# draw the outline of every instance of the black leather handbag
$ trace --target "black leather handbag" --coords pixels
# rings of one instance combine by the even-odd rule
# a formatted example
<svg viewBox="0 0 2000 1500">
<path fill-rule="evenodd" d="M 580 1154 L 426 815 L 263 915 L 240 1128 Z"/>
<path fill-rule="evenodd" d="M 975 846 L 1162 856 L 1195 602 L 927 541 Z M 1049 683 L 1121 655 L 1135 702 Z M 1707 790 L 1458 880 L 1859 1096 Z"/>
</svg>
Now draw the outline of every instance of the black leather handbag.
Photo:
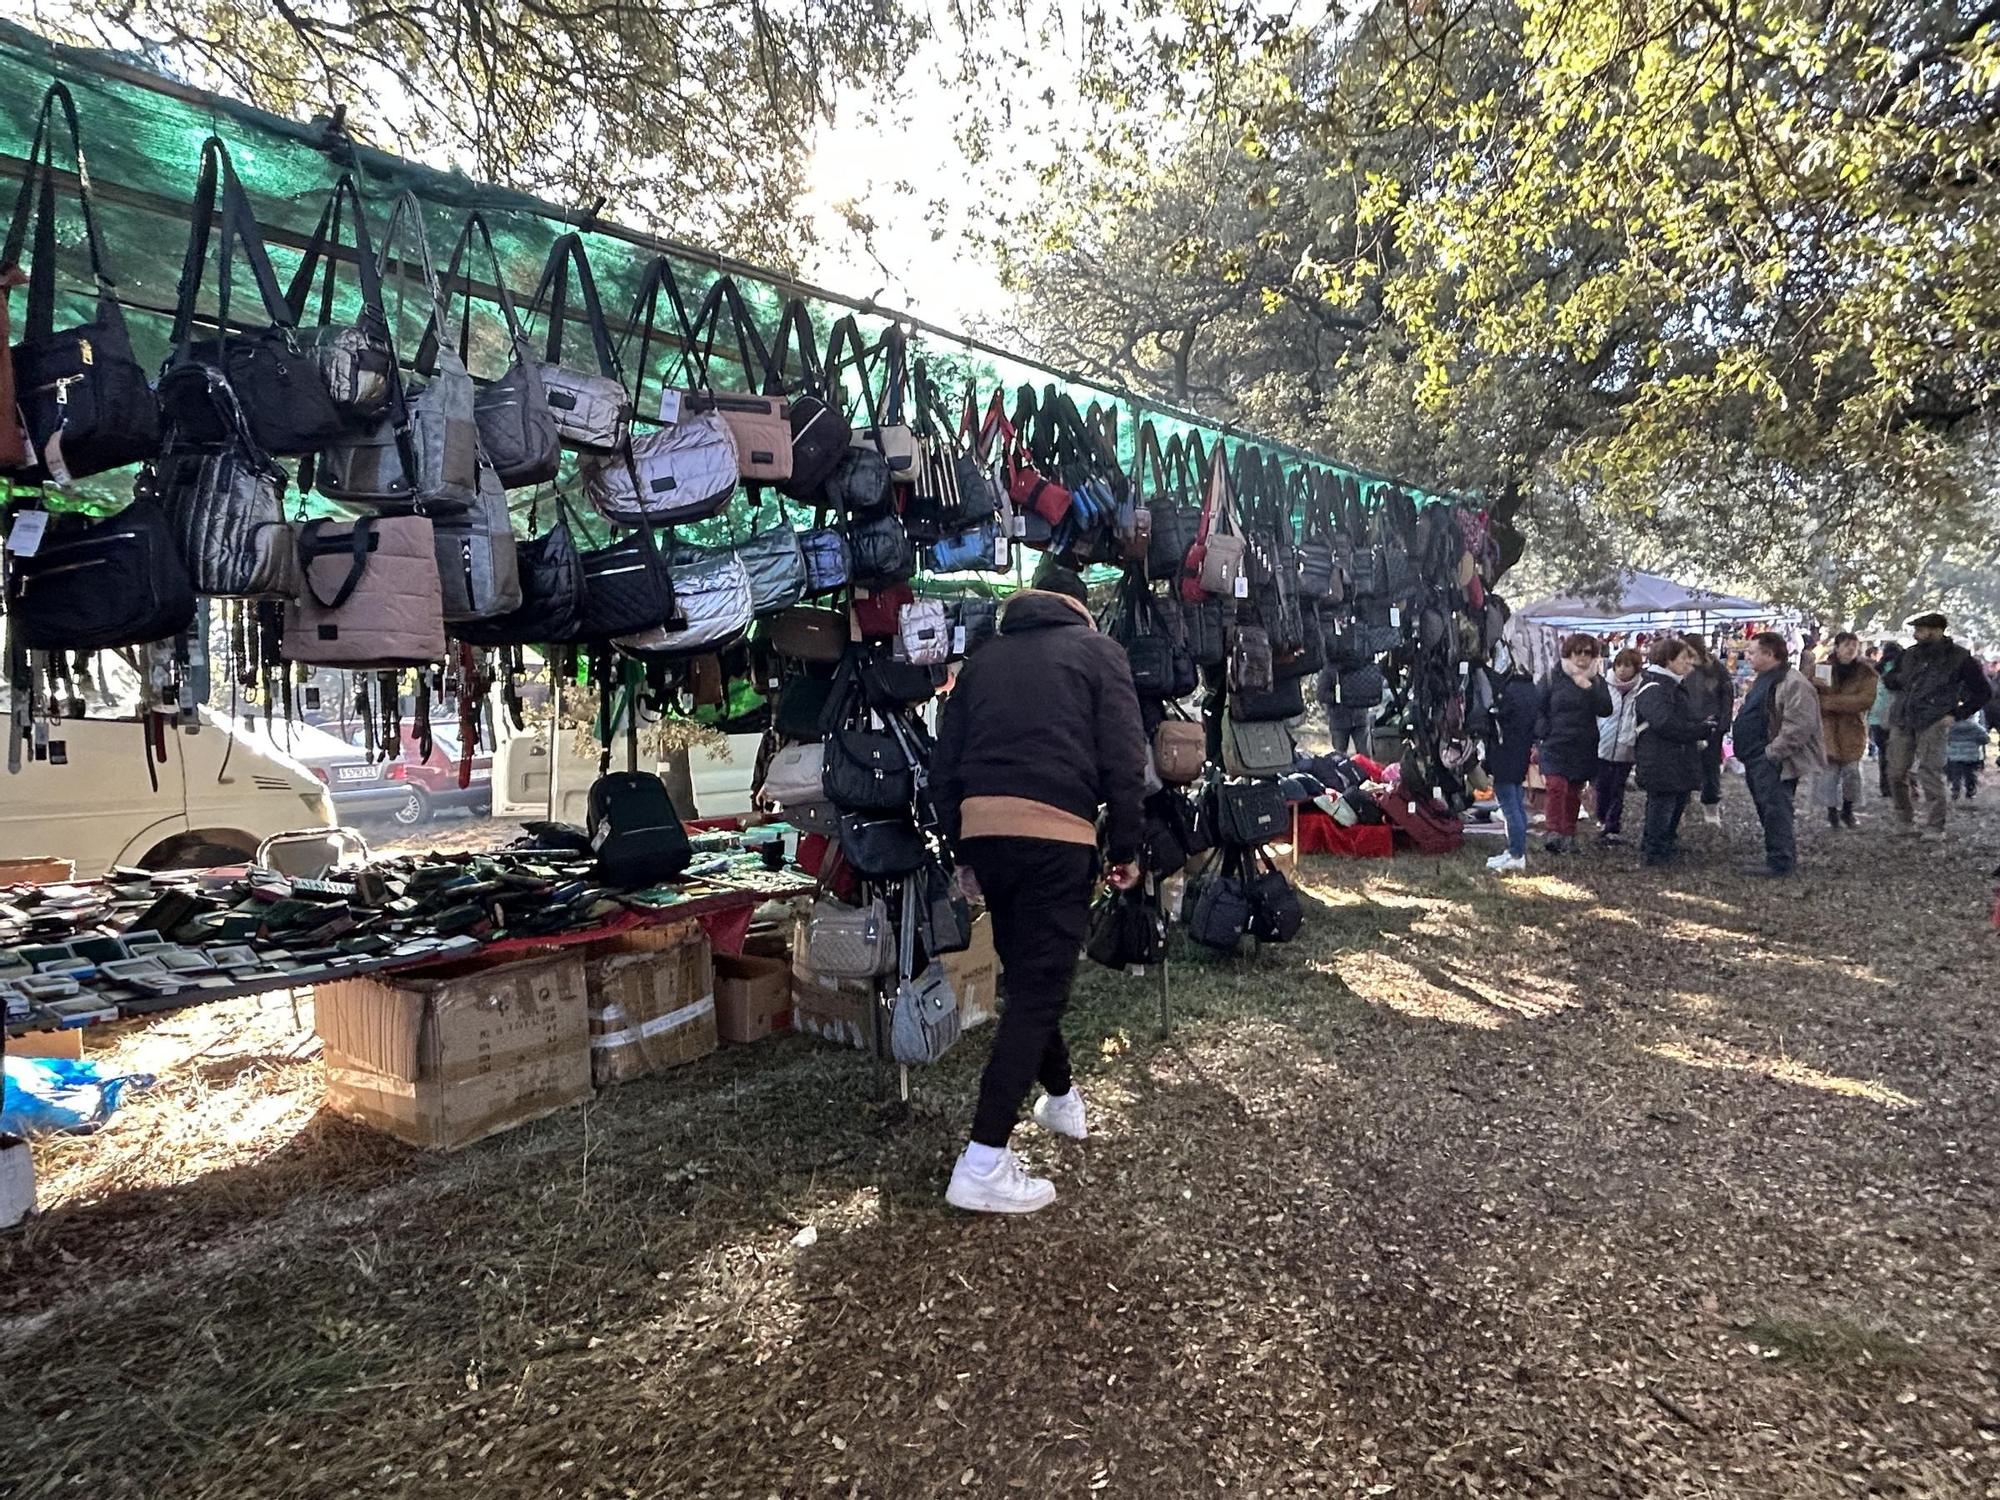
<svg viewBox="0 0 2000 1500">
<path fill-rule="evenodd" d="M 829 392 L 816 350 L 810 316 L 803 301 L 792 299 L 782 311 L 765 394 L 787 396 L 792 445 L 790 477 L 775 484 L 779 492 L 798 501 L 819 500 L 829 478 L 852 443 L 852 428 L 843 412 L 827 400 Z M 787 352 L 795 354 L 799 372 L 797 379 L 787 379 Z"/>
<path fill-rule="evenodd" d="M 1289 829 L 1289 808 L 1280 784 L 1270 780 L 1242 780 L 1215 782 L 1213 797 L 1213 825 L 1217 843 L 1227 848 L 1249 848 L 1259 846 L 1277 837 Z"/>
<path fill-rule="evenodd" d="M 926 856 L 919 878 L 918 926 L 924 952 L 931 958 L 964 951 L 972 945 L 972 917 L 969 903 L 961 893 L 957 881 L 936 856 Z"/>
<path fill-rule="evenodd" d="M 864 813 L 843 813 L 838 827 L 841 854 L 856 873 L 868 880 L 889 880 L 907 877 L 921 868 L 928 854 L 924 839 L 907 811 L 898 817 Z"/>
<path fill-rule="evenodd" d="M 1290 676 L 1277 679 L 1267 688 L 1260 690 L 1231 688 L 1228 698 L 1228 711 L 1231 719 L 1247 723 L 1292 720 L 1305 713 L 1302 676 Z"/>
<path fill-rule="evenodd" d="M 35 233 L 22 338 L 12 348 L 17 398 L 30 449 L 28 467 L 17 471 L 24 480 L 66 483 L 152 457 L 159 447 L 158 402 L 133 355 L 121 305 L 103 257 L 73 101 L 65 85 L 56 82 L 45 97 L 4 250 L 0 250 L 0 275 L 19 264 L 32 214 Z M 92 321 L 59 331 L 55 329 L 56 260 L 55 143 L 51 109 L 59 103 L 62 109 L 76 157 L 82 227 L 98 293 Z"/>
<path fill-rule="evenodd" d="M 853 523 L 849 532 L 853 582 L 863 587 L 873 589 L 910 579 L 917 570 L 916 551 L 900 519 L 892 513 Z"/>
<path fill-rule="evenodd" d="M 837 728 L 827 736 L 823 773 L 823 789 L 829 801 L 844 811 L 880 813 L 908 811 L 915 793 L 914 773 L 901 743 L 893 735 L 855 727 Z"/>
<path fill-rule="evenodd" d="M 86 521 L 65 517 L 52 522 L 33 556 L 12 556 L 6 591 L 7 611 L 15 644 L 30 650 L 85 652 L 140 645 L 174 636 L 190 627 L 195 615 L 195 595 L 167 518 L 155 505 L 141 501 L 106 519 Z"/>
<path fill-rule="evenodd" d="M 1246 873 L 1245 885 L 1249 908 L 1249 930 L 1260 942 L 1283 943 L 1293 940 L 1302 928 L 1304 921 L 1303 906 L 1295 889 L 1267 854 L 1254 855 L 1253 867 Z"/>
<path fill-rule="evenodd" d="M 451 635 L 475 646 L 533 645 L 575 640 L 585 612 L 586 587 L 583 558 L 577 549 L 567 521 L 560 517 L 545 535 L 515 545 L 522 603 L 510 613 L 483 620 L 465 621 L 452 626 Z"/>
<path fill-rule="evenodd" d="M 564 640 L 587 642 L 606 640 L 659 627 L 674 615 L 674 602 L 669 571 L 648 527 L 636 534 L 580 555 L 584 592 L 584 604 L 574 634 Z"/>
<path fill-rule="evenodd" d="M 1115 970 L 1154 964 L 1166 956 L 1165 925 L 1152 901 L 1137 889 L 1130 891 L 1109 890 L 1092 905 L 1085 950 L 1091 960 Z"/>
<path fill-rule="evenodd" d="M 171 337 L 173 363 L 198 362 L 221 369 L 237 394 L 253 436 L 264 451 L 279 458 L 314 454 L 348 432 L 348 421 L 331 396 L 321 366 L 296 327 L 278 284 L 251 208 L 222 140 L 213 136 L 204 143 L 192 212 L 193 224 L 180 278 L 178 302 Z M 271 325 L 259 331 L 241 334 L 230 327 L 231 266 L 239 247 Z M 219 206 L 218 295 L 214 339 L 191 340 L 210 242 L 217 226 Z M 217 444 L 228 438 L 218 427 L 212 405 L 205 399 L 183 410 L 171 405 L 162 414 L 192 442 Z"/>
</svg>

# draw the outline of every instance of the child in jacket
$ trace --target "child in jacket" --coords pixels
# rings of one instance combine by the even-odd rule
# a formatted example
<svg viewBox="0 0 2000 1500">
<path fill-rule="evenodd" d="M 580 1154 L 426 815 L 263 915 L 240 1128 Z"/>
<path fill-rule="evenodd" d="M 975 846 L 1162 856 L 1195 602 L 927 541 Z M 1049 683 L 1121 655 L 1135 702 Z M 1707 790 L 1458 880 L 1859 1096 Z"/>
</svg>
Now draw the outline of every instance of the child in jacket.
<svg viewBox="0 0 2000 1500">
<path fill-rule="evenodd" d="M 1985 762 L 1989 736 L 1983 711 L 1963 721 L 1955 721 L 1947 731 L 1946 754 L 1946 773 L 1953 800 L 1962 796 L 1969 801 L 1977 795 L 1980 771 Z"/>
<path fill-rule="evenodd" d="M 1599 718 L 1599 768 L 1593 783 L 1599 831 L 1598 843 L 1608 845 L 1623 844 L 1622 817 L 1627 786 L 1633 767 L 1640 724 L 1635 701 L 1644 663 L 1639 652 L 1628 647 L 1617 654 L 1605 682 L 1613 710 Z"/>
</svg>

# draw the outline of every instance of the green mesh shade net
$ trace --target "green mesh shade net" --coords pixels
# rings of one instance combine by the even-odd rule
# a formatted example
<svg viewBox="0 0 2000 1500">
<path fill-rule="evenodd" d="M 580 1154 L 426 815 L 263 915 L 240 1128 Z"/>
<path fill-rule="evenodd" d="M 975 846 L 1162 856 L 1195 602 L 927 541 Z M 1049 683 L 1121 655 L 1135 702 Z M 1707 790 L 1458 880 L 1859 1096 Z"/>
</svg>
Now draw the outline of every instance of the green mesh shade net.
<svg viewBox="0 0 2000 1500">
<path fill-rule="evenodd" d="M 165 80 L 104 54 L 58 46 L 10 24 L 0 23 L 0 213 L 11 213 L 47 86 L 61 79 L 76 98 L 100 231 L 142 367 L 156 370 L 166 358 L 202 143 L 213 134 L 225 140 L 264 234 L 281 286 L 287 286 L 340 174 L 353 172 L 378 239 L 400 194 L 415 193 L 439 273 L 471 210 L 479 211 L 490 228 L 501 274 L 525 315 L 553 242 L 583 217 L 518 192 L 480 184 L 365 147 L 315 125 L 303 125 Z M 1199 436 L 1205 449 L 1251 443 L 1289 471 L 1303 464 L 1356 477 L 1366 493 L 1388 482 L 1291 447 L 1222 429 L 1035 364 L 921 332 L 911 337 L 911 358 L 923 358 L 954 411 L 969 380 L 984 395 L 1024 384 L 1068 393 L 1080 410 L 1116 408 L 1121 460 L 1129 471 L 1140 420 L 1152 420 L 1163 444 L 1175 434 Z M 582 232 L 614 341 L 623 341 L 627 367 L 637 360 L 639 333 L 627 326 L 640 279 L 654 257 L 667 253 L 692 312 L 725 264 L 638 232 L 596 223 Z M 67 137 L 58 127 L 56 152 L 61 188 L 57 325 L 87 320 L 94 301 Z M 854 306 L 751 268 L 727 265 L 763 337 L 771 344 L 785 301 L 803 297 L 822 349 L 830 327 Z M 475 375 L 496 375 L 508 350 L 482 247 L 470 253 L 469 363 Z M 683 383 L 675 321 L 664 300 L 636 404 L 641 415 L 656 411 L 662 382 Z M 423 329 L 421 283 L 413 268 L 388 280 L 386 299 L 405 356 Z M 132 476 L 115 474 L 93 479 L 49 503 L 105 510 L 125 503 Z M 738 500 L 725 517 L 683 530 L 693 541 L 715 543 L 754 524 L 748 500 Z M 711 377 L 715 387 L 755 388 L 727 335 L 717 339 Z M 349 257 L 336 276 L 331 319 L 352 323 L 361 297 Z M 554 517 L 549 495 L 515 492 L 516 528 L 524 534 Z M 572 293 L 565 347 L 570 363 L 594 369 L 594 357 Z M 258 317 L 256 292 L 239 266 L 231 290 L 231 321 Z M 211 256 L 197 316 L 215 318 L 218 281 Z M 307 514 L 338 514 L 338 507 L 313 495 L 302 502 Z M 322 288 L 316 277 L 305 311 L 308 324 L 317 320 Z M 812 509 L 783 501 L 794 524 L 809 524 Z M 863 316 L 862 333 L 873 338 L 885 320 Z M 547 325 L 546 309 L 529 330 L 538 342 Z M 844 379 L 856 397 L 860 391 L 851 370 Z M 557 484 L 575 490 L 568 472 Z"/>
</svg>

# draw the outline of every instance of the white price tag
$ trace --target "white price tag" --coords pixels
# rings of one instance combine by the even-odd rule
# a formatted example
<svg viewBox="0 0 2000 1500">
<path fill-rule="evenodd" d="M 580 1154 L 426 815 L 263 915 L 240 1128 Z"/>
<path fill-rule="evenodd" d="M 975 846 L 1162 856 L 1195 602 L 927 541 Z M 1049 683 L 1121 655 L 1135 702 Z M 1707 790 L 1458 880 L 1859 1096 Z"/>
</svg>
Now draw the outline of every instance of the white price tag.
<svg viewBox="0 0 2000 1500">
<path fill-rule="evenodd" d="M 1441 786 L 1434 783 L 1431 790 L 1434 801 L 1443 802 L 1445 799 Z"/>
<path fill-rule="evenodd" d="M 669 425 L 677 424 L 681 413 L 682 394 L 678 389 L 668 388 L 662 392 L 659 413 L 659 419 L 662 424 Z"/>
<path fill-rule="evenodd" d="M 1006 537 L 996 532 L 993 543 L 992 556 L 995 565 L 1004 567 L 1009 560 L 1008 551 L 1008 543 Z"/>
<path fill-rule="evenodd" d="M 67 468 L 62 451 L 62 431 L 58 431 L 52 434 L 45 446 L 43 455 L 44 465 L 53 481 L 60 486 L 67 486 L 73 483 L 73 476 Z"/>
<path fill-rule="evenodd" d="M 1247 599 L 1249 592 L 1248 577 L 1239 573 L 1234 579 L 1233 588 L 1233 596 L 1237 599 Z"/>
<path fill-rule="evenodd" d="M 6 550 L 20 557 L 31 557 L 37 553 L 45 532 L 49 515 L 42 511 L 24 511 L 17 514 L 6 541 Z"/>
<path fill-rule="evenodd" d="M 1027 524 L 1025 516 L 1017 514 L 1013 517 L 1012 526 L 1012 534 L 1016 537 L 1025 537 L 1027 533 Z"/>
<path fill-rule="evenodd" d="M 1458 667 L 1460 678 L 1465 678 L 1469 677 L 1469 663 L 1461 659 Z"/>
<path fill-rule="evenodd" d="M 1389 623 L 1392 628 L 1399 628 L 1401 623 L 1401 616 L 1399 608 L 1392 606 L 1389 612 Z"/>
<path fill-rule="evenodd" d="M 967 638 L 966 628 L 962 625 L 954 626 L 952 638 L 952 654 L 962 656 L 966 650 Z"/>
<path fill-rule="evenodd" d="M 1417 811 L 1417 804 L 1412 800 L 1406 800 L 1406 808 L 1409 815 L 1414 816 Z"/>
</svg>

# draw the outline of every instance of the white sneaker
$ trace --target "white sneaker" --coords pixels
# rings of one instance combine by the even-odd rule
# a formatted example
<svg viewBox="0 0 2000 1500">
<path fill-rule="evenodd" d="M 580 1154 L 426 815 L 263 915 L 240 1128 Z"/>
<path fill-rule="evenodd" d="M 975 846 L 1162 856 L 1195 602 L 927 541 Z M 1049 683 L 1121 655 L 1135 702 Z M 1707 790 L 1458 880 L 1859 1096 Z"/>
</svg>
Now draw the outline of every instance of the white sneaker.
<svg viewBox="0 0 2000 1500">
<path fill-rule="evenodd" d="M 962 1210 L 989 1213 L 1032 1213 L 1056 1201 L 1056 1189 L 1051 1181 L 1029 1176 L 1012 1150 L 1003 1150 L 1000 1161 L 990 1172 L 982 1173 L 973 1170 L 964 1154 L 955 1163 L 946 1193 L 947 1204 Z"/>
<path fill-rule="evenodd" d="M 1527 862 L 1525 856 L 1515 856 L 1504 852 L 1487 860 L 1487 868 L 1497 872 L 1520 872 L 1527 870 Z"/>
<path fill-rule="evenodd" d="M 1722 822 L 1721 809 L 1718 803 L 1704 807 L 1704 820 L 1713 826 L 1720 826 Z"/>
<path fill-rule="evenodd" d="M 1033 1120 L 1044 1129 L 1052 1133 L 1080 1141 L 1088 1138 L 1083 1100 L 1074 1085 L 1068 1094 L 1059 1098 L 1045 1094 L 1035 1101 L 1031 1113 Z"/>
</svg>

